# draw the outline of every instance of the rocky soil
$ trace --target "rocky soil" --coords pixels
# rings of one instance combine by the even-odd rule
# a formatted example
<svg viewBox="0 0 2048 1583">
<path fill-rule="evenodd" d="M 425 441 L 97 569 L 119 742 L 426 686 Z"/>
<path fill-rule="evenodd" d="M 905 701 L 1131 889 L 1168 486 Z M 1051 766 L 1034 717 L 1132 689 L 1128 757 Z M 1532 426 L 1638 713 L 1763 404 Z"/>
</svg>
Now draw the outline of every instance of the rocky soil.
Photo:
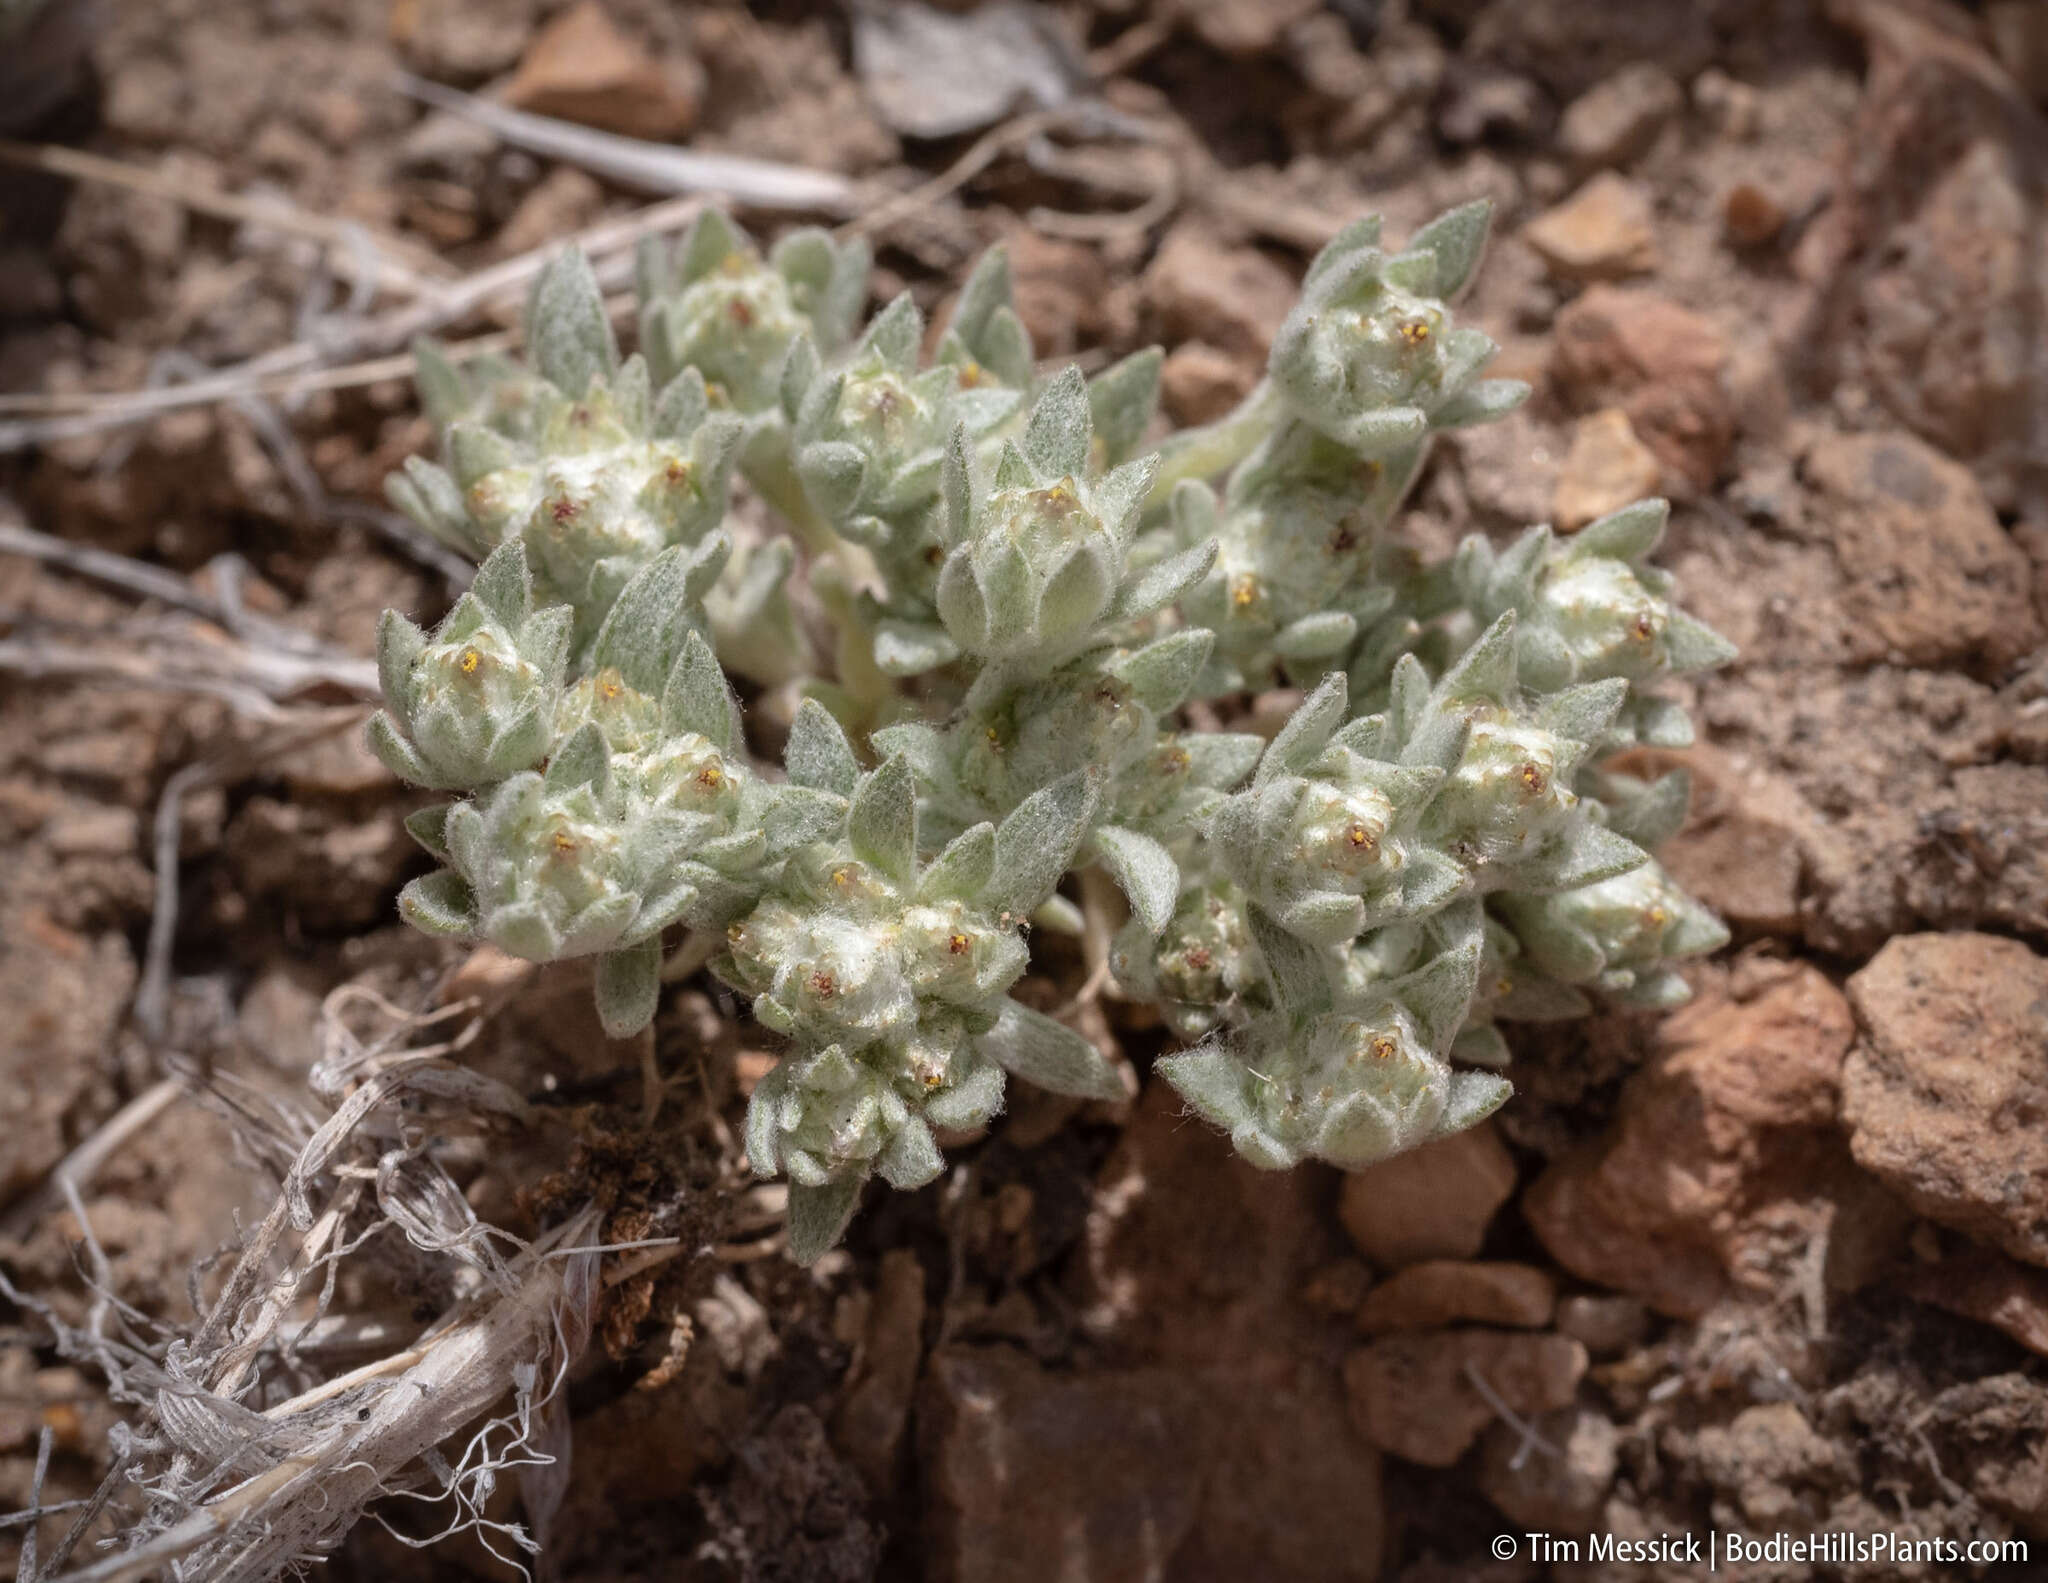
<svg viewBox="0 0 2048 1583">
<path fill-rule="evenodd" d="M 170 1068 L 289 1098 L 320 1051 L 321 998 L 351 980 L 415 1006 L 483 986 L 499 1006 L 475 1058 L 546 1107 L 468 1186 L 480 1215 L 526 1233 L 571 1199 L 596 1196 L 620 1237 L 730 1227 L 711 1187 L 764 1054 L 708 979 L 672 989 L 658 1026 L 663 1116 L 643 1131 L 639 1054 L 603 1042 L 575 971 L 513 976 L 398 928 L 391 900 L 424 861 L 400 826 L 414 802 L 343 731 L 283 744 L 244 690 L 166 688 L 169 629 L 223 643 L 253 619 L 362 657 L 382 606 L 431 619 L 452 595 L 446 565 L 379 515 L 381 475 L 428 439 L 400 362 L 311 393 L 188 406 L 145 425 L 65 431 L 48 399 L 186 379 L 385 311 L 311 233 L 223 212 L 226 193 L 361 227 L 408 269 L 478 270 L 646 202 L 597 174 L 515 149 L 392 88 L 394 69 L 619 133 L 799 163 L 853 177 L 870 209 L 943 171 L 1013 112 L 1092 93 L 1115 111 L 1000 139 L 966 178 L 878 220 L 879 289 L 941 305 L 983 245 L 1007 240 L 1038 347 L 1095 363 L 1158 340 L 1172 417 L 1206 420 L 1248 389 L 1308 256 L 1346 219 L 1378 208 L 1396 236 L 1451 201 L 1492 197 L 1498 238 L 1469 310 L 1538 393 L 1512 420 L 1443 445 L 1415 497 L 1418 543 L 1549 519 L 1568 529 L 1649 490 L 1677 503 L 1666 554 L 1693 609 L 1743 651 L 1697 689 L 1696 807 L 1667 862 L 1736 932 L 1676 1014 L 1611 1013 L 1516 1041 L 1516 1100 L 1489 1126 L 1357 1176 L 1255 1173 L 1154 1082 L 1123 1108 L 1025 1096 L 929 1190 L 870 1203 L 846 1251 L 803 1273 L 777 1259 L 681 1260 L 616 1287 L 569 1394 L 574 1458 L 550 1546 L 562 1579 L 1486 1581 L 1688 1578 L 1698 1570 L 1490 1559 L 1498 1532 L 1847 1531 L 2048 1541 L 2048 12 L 2030 0 L 1329 0 L 949 0 L 948 9 L 594 0 L 170 0 L 107 9 L 69 98 L 15 104 L 6 136 L 83 147 L 148 174 L 142 186 L 0 167 L 0 519 L 158 567 L 181 593 L 145 597 L 27 556 L 0 555 L 0 1272 L 74 1319 L 87 1308 L 71 1214 L 41 1189 L 62 1157 Z M 270 1185 L 215 1112 L 181 1102 L 112 1156 L 83 1197 L 123 1303 L 183 1322 Z M 87 1494 L 106 1466 L 113 1409 L 31 1315 L 0 1304 L 0 1510 L 25 1506 L 41 1428 L 55 1433 L 46 1502 Z M 398 1508 L 327 1563 L 334 1578 L 509 1577 L 472 1539 L 414 1550 L 435 1519 Z M 1147 1068 L 1166 1036 L 1113 998 L 1085 1026 Z M 1751 1578 L 1952 1578 L 1957 1567 L 1793 1564 Z M 178 881 L 168 978 L 144 981 L 162 875 Z M 1050 1007 L 1080 982 L 1079 958 L 1045 945 L 1036 987 Z M 341 710 L 334 667 L 268 700 Z M 962 57 L 889 50 L 938 26 Z M 100 656 L 84 681 L 46 658 L 56 649 Z"/>
</svg>

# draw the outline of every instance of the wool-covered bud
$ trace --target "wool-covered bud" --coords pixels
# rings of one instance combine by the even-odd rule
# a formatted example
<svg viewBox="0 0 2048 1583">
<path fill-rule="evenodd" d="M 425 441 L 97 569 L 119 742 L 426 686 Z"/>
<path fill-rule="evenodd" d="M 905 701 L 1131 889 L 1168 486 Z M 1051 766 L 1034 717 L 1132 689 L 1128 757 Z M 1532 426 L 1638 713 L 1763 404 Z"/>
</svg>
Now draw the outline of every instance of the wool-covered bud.
<svg viewBox="0 0 2048 1583">
<path fill-rule="evenodd" d="M 1309 427 L 1289 424 L 1235 470 L 1220 510 L 1206 485 L 1184 482 L 1171 499 L 1176 537 L 1187 545 L 1213 536 L 1220 542 L 1215 566 L 1181 604 L 1187 619 L 1216 631 L 1218 667 L 1203 689 L 1209 693 L 1266 685 L 1278 674 L 1308 678 L 1339 664 L 1362 632 L 1371 628 L 1392 606 L 1397 591 L 1375 575 L 1379 535 L 1413 478 L 1421 452 L 1393 462 L 1361 458 Z"/>
<path fill-rule="evenodd" d="M 517 539 L 525 544 L 541 600 L 574 607 L 578 651 L 601 625 L 616 595 L 634 573 L 667 547 L 701 545 L 717 531 L 726 513 L 728 479 L 741 433 L 738 419 L 711 412 L 703 379 L 691 369 L 655 392 L 645 362 L 637 355 L 621 364 L 595 280 L 582 256 L 569 252 L 550 265 L 537 282 L 529 314 L 529 341 L 539 376 L 523 434 L 515 436 L 479 422 L 455 421 L 446 432 L 446 469 L 415 460 L 391 482 L 393 500 L 430 531 L 469 553 L 485 552 Z"/>
<path fill-rule="evenodd" d="M 1492 1074 L 1454 1071 L 1446 1058 L 1470 1002 L 1481 949 L 1474 937 L 1446 946 L 1415 971 L 1351 998 L 1334 995 L 1328 957 L 1283 929 L 1254 905 L 1249 917 L 1273 987 L 1276 1009 L 1241 1030 L 1160 1062 L 1158 1069 L 1198 1113 L 1228 1132 L 1239 1154 L 1263 1169 L 1285 1169 L 1311 1158 L 1355 1170 L 1477 1122 L 1506 1099 L 1510 1087 Z M 1477 909 L 1468 905 L 1465 934 L 1477 934 Z"/>
<path fill-rule="evenodd" d="M 1284 928 L 1317 946 L 1337 945 L 1368 929 L 1435 910 L 1459 892 L 1466 880 L 1460 865 L 1422 839 L 1419 823 L 1446 776 L 1438 766 L 1401 764 L 1378 758 L 1386 722 L 1370 717 L 1341 728 L 1347 705 L 1345 677 L 1337 672 L 1307 698 L 1265 752 L 1251 787 L 1223 803 L 1212 818 L 1209 834 L 1220 866 Z"/>
<path fill-rule="evenodd" d="M 793 732 L 788 762 L 793 783 L 819 796 L 846 799 L 842 833 L 803 849 L 786 865 L 772 892 L 729 928 L 720 973 L 755 998 L 756 1015 L 798 1047 L 756 1091 L 748 1116 L 749 1153 L 758 1172 L 788 1171 L 798 1187 L 850 1197 L 872 1169 L 902 1188 L 922 1185 L 941 1167 L 931 1128 L 977 1126 L 1000 1105 L 1006 1069 L 1064 1091 L 1100 1095 L 1122 1092 L 1116 1075 L 1084 1039 L 1006 999 L 1026 963 L 1020 919 L 1043 901 L 1079 843 L 1092 799 L 1079 781 L 1030 798 L 998 827 L 984 823 L 962 833 L 929 865 L 918 864 L 915 782 L 903 757 L 861 776 L 839 728 L 817 704 L 806 703 Z M 837 1237 L 841 1214 L 822 1241 L 795 1251 L 812 1258 Z"/>
<path fill-rule="evenodd" d="M 1455 325 L 1446 304 L 1462 290 L 1479 261 L 1490 222 L 1490 205 L 1482 200 L 1445 213 L 1412 237 L 1406 250 L 1391 254 L 1383 249 L 1376 215 L 1347 227 L 1312 261 L 1299 299 L 1274 339 L 1269 374 L 1292 414 L 1358 455 L 1393 460 L 1420 444 L 1431 429 L 1487 421 L 1505 413 L 1527 396 L 1527 387 L 1515 381 L 1476 381 L 1497 348 L 1482 332 Z"/>
<path fill-rule="evenodd" d="M 1651 861 L 1627 873 L 1590 885 L 1547 896 L 1508 895 L 1496 903 L 1534 966 L 1562 984 L 1587 986 L 1626 1004 L 1667 1008 L 1684 1002 L 1691 994 L 1685 980 L 1669 965 L 1672 961 L 1713 952 L 1728 943 L 1729 933 L 1723 924 L 1673 882 L 1661 866 Z"/>
<path fill-rule="evenodd" d="M 378 668 L 388 709 L 371 718 L 368 734 L 371 747 L 393 773 L 415 784 L 440 789 L 465 789 L 494 783 L 537 764 L 552 746 L 570 642 L 571 611 L 559 606 L 537 611 L 523 548 L 515 542 L 495 552 L 431 637 L 394 610 L 383 612 L 378 635 Z"/>
<path fill-rule="evenodd" d="M 871 259 L 866 241 L 835 242 L 825 231 L 806 227 L 783 236 L 763 259 L 751 240 L 722 213 L 707 210 L 673 253 L 660 238 L 642 242 L 636 260 L 643 349 L 658 384 L 694 368 L 711 389 L 719 408 L 749 415 L 767 412 L 783 400 L 782 380 L 793 349 L 803 339 L 821 356 L 831 358 L 845 345 L 866 299 Z"/>
<path fill-rule="evenodd" d="M 1137 916 L 1118 933 L 1111 952 L 1111 965 L 1119 983 L 1134 996 L 1157 1003 L 1169 1028 L 1184 1041 L 1200 1040 L 1229 1016 L 1271 1010 L 1263 964 L 1250 935 L 1242 890 L 1219 876 L 1182 890 L 1166 926 L 1155 936 Z"/>
<path fill-rule="evenodd" d="M 1663 500 L 1645 500 L 1624 508 L 1561 540 L 1544 527 L 1533 528 L 1502 553 L 1477 536 L 1462 545 L 1452 568 L 1452 577 L 1473 615 L 1488 624 L 1510 609 L 1515 613 L 1519 673 L 1522 684 L 1542 693 L 1577 683 L 1620 677 L 1638 686 L 1666 675 L 1696 672 L 1724 664 L 1735 652 L 1729 643 L 1669 602 L 1670 574 L 1646 564 L 1661 536 L 1670 509 Z"/>
</svg>

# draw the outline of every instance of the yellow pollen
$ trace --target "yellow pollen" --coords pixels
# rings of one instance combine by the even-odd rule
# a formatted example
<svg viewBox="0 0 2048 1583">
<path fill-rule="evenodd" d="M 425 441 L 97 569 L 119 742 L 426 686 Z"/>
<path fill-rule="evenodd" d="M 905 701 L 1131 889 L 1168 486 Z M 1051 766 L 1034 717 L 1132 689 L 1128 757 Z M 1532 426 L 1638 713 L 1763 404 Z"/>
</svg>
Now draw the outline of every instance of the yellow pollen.
<svg viewBox="0 0 2048 1583">
<path fill-rule="evenodd" d="M 1533 762 L 1526 762 L 1519 767 L 1518 777 L 1527 792 L 1532 795 L 1541 795 L 1546 788 L 1546 778 L 1540 766 Z"/>
<path fill-rule="evenodd" d="M 1250 607 L 1258 598 L 1259 588 L 1257 580 L 1249 574 L 1241 574 L 1232 580 L 1230 595 L 1232 603 L 1239 608 Z"/>
<path fill-rule="evenodd" d="M 621 696 L 623 689 L 621 682 L 615 676 L 607 675 L 599 680 L 597 689 L 601 697 L 608 701 L 614 700 Z"/>
<path fill-rule="evenodd" d="M 1356 850 L 1369 851 L 1376 847 L 1376 839 L 1368 829 L 1361 824 L 1355 823 L 1347 829 L 1346 838 L 1350 846 Z"/>
<path fill-rule="evenodd" d="M 463 674 L 472 675 L 476 673 L 481 663 L 481 652 L 472 646 L 463 650 L 458 661 L 459 667 Z"/>
<path fill-rule="evenodd" d="M 701 770 L 696 778 L 699 784 L 707 790 L 715 791 L 724 785 L 725 778 L 721 770 L 715 765 L 707 765 Z"/>
<path fill-rule="evenodd" d="M 1376 1060 L 1385 1061 L 1392 1059 L 1397 1052 L 1398 1047 L 1393 1039 L 1385 1034 L 1374 1036 L 1369 1046 L 1369 1052 Z"/>
<path fill-rule="evenodd" d="M 559 854 L 567 855 L 576 851 L 578 844 L 574 837 L 566 831 L 558 830 L 553 833 L 551 840 L 554 850 Z"/>
<path fill-rule="evenodd" d="M 958 382 L 961 388 L 974 388 L 983 383 L 985 378 L 985 372 L 977 362 L 970 360 L 961 366 L 958 375 Z"/>
<path fill-rule="evenodd" d="M 856 871 L 851 865 L 845 865 L 837 868 L 832 872 L 831 878 L 834 885 L 843 889 L 852 885 L 856 877 Z"/>
<path fill-rule="evenodd" d="M 1430 339 L 1432 332 L 1427 322 L 1419 319 L 1407 321 L 1399 326 L 1400 336 L 1411 346 L 1420 346 Z"/>
<path fill-rule="evenodd" d="M 958 955 L 966 953 L 972 944 L 969 937 L 963 933 L 954 932 L 949 935 L 948 942 L 949 954 Z"/>
</svg>

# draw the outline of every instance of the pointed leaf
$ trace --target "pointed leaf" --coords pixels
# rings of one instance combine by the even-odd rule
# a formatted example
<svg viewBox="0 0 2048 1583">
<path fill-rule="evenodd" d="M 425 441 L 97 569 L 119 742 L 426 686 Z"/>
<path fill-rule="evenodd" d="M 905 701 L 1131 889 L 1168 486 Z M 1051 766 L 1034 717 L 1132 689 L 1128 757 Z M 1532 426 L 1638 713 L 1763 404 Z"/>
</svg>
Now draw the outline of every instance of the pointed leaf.
<svg viewBox="0 0 2048 1583">
<path fill-rule="evenodd" d="M 1021 443 L 1024 452 L 1045 479 L 1082 478 L 1086 474 L 1091 431 L 1091 419 L 1084 376 L 1077 365 L 1070 364 L 1050 382 L 1034 406 Z"/>
<path fill-rule="evenodd" d="M 1260 950 L 1278 1002 L 1288 1011 L 1299 1014 L 1311 1014 L 1326 1008 L 1332 1000 L 1327 955 L 1286 930 L 1255 902 L 1246 908 L 1251 933 Z"/>
<path fill-rule="evenodd" d="M 731 752 L 741 739 L 737 703 L 710 647 L 701 634 L 691 630 L 662 691 L 662 720 L 667 732 L 689 731 L 704 737 L 723 752 Z"/>
<path fill-rule="evenodd" d="M 789 1254 L 793 1261 L 804 1267 L 813 1264 L 840 1241 L 858 1205 L 865 1178 L 858 1174 L 849 1174 L 816 1187 L 792 1181 L 789 1188 L 788 1205 Z"/>
<path fill-rule="evenodd" d="M 912 1115 L 889 1136 L 876 1160 L 876 1170 L 892 1187 L 900 1191 L 913 1191 L 935 1179 L 944 1170 L 944 1158 L 929 1126 L 922 1118 Z"/>
<path fill-rule="evenodd" d="M 1348 680 L 1342 672 L 1331 672 L 1299 706 L 1275 737 L 1263 756 L 1253 784 L 1259 788 L 1278 775 L 1300 773 L 1313 763 L 1344 719 L 1348 706 Z"/>
<path fill-rule="evenodd" d="M 527 349 L 535 370 L 573 399 L 582 400 L 594 378 L 608 376 L 618 367 L 618 351 L 597 279 L 581 249 L 569 248 L 550 261 L 536 281 L 528 309 Z"/>
<path fill-rule="evenodd" d="M 1116 614 L 1123 619 L 1137 619 L 1153 614 L 1178 600 L 1205 577 L 1215 562 L 1219 547 L 1216 538 L 1207 537 L 1187 549 L 1153 564 L 1127 583 L 1117 602 Z"/>
<path fill-rule="evenodd" d="M 988 886 L 995 870 L 996 856 L 996 832 L 994 824 L 985 822 L 971 827 L 957 836 L 924 872 L 918 884 L 918 897 L 926 901 L 954 899 L 969 901 L 979 898 Z"/>
<path fill-rule="evenodd" d="M 1409 251 L 1427 250 L 1435 255 L 1438 267 L 1432 294 L 1446 301 L 1454 300 L 1471 280 L 1483 256 L 1490 228 L 1492 204 L 1489 200 L 1479 199 L 1449 210 L 1409 237 Z"/>
<path fill-rule="evenodd" d="M 609 774 L 610 750 L 602 730 L 596 721 L 588 721 L 574 732 L 555 751 L 545 771 L 544 784 L 549 792 L 562 792 L 587 783 L 597 783 L 601 786 Z"/>
<path fill-rule="evenodd" d="M 1127 1094 L 1120 1069 L 1087 1038 L 1051 1018 L 1007 998 L 998 1009 L 996 1026 L 977 1042 L 981 1051 L 1014 1075 L 1052 1092 L 1085 1099 L 1120 1100 Z"/>
<path fill-rule="evenodd" d="M 1587 525 L 1570 539 L 1569 552 L 1573 558 L 1603 556 L 1634 562 L 1653 552 L 1660 541 L 1669 517 L 1669 502 L 1660 498 L 1650 498 L 1634 502 Z"/>
<path fill-rule="evenodd" d="M 466 937 L 473 934 L 476 926 L 474 895 L 469 886 L 459 875 L 444 869 L 414 880 L 404 887 L 399 900 L 399 911 L 405 921 L 429 935 L 449 937 Z"/>
<path fill-rule="evenodd" d="M 522 541 L 514 539 L 500 546 L 483 562 L 469 590 L 497 620 L 509 629 L 516 631 L 532 608 L 531 584 L 525 547 Z"/>
<path fill-rule="evenodd" d="M 1098 793 L 1086 771 L 1077 771 L 1027 797 L 999 826 L 995 840 L 995 870 L 989 889 L 988 905 L 1015 918 L 1026 916 L 1051 894 L 1067 869 L 1094 814 Z"/>
<path fill-rule="evenodd" d="M 915 864 L 916 830 L 915 784 L 908 759 L 899 754 L 888 757 L 879 768 L 862 779 L 853 797 L 847 819 L 847 836 L 856 855 L 871 863 L 898 884 L 909 883 Z"/>
<path fill-rule="evenodd" d="M 608 1038 L 621 1039 L 635 1034 L 651 1022 L 658 1004 L 662 956 L 659 935 L 655 935 L 634 946 L 605 953 L 599 957 L 595 977 L 595 999 L 602 1027 Z"/>
<path fill-rule="evenodd" d="M 1188 628 L 1175 632 L 1117 660 L 1114 669 L 1130 685 L 1138 703 L 1160 715 L 1178 706 L 1187 697 L 1209 659 L 1214 645 L 1214 633 L 1205 628 Z"/>
<path fill-rule="evenodd" d="M 1136 449 L 1157 410 L 1163 355 L 1161 347 L 1149 347 L 1125 357 L 1091 381 L 1088 387 L 1093 433 L 1101 441 L 1106 464 L 1113 467 L 1127 459 Z"/>
<path fill-rule="evenodd" d="M 1718 668 L 1734 659 L 1738 652 L 1734 644 L 1683 611 L 1673 610 L 1670 614 L 1664 637 L 1664 651 L 1674 672 L 1686 673 Z"/>
<path fill-rule="evenodd" d="M 1091 838 L 1098 858 L 1130 902 L 1134 914 L 1152 936 L 1157 936 L 1170 921 L 1179 891 L 1179 866 L 1164 846 L 1139 832 L 1107 825 L 1094 831 Z"/>
<path fill-rule="evenodd" d="M 800 704 L 785 747 L 784 760 L 790 782 L 851 798 L 859 777 L 859 764 L 838 721 L 823 705 L 808 697 Z"/>
</svg>

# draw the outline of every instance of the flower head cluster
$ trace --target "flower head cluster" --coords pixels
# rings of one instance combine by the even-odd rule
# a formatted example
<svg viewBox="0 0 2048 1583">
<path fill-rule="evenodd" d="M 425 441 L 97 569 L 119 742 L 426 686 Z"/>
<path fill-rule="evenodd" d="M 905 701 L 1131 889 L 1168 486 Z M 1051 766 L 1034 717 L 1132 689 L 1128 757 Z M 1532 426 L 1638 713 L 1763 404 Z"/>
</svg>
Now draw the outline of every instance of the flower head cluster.
<svg viewBox="0 0 2048 1583">
<path fill-rule="evenodd" d="M 1114 1098 L 1123 1076 L 1087 1039 L 1014 999 L 1032 923 L 1062 926 L 1192 1048 L 1163 1056 L 1156 1070 L 1257 1165 L 1365 1165 L 1480 1119 L 1508 1095 L 1506 1024 L 1582 1014 L 1595 997 L 1658 1007 L 1684 996 L 1677 963 L 1727 939 L 1649 854 L 1685 817 L 1685 776 L 1643 780 L 1620 751 L 1690 735 L 1660 680 L 1725 662 L 1729 646 L 1671 604 L 1669 577 L 1648 565 L 1666 510 L 1646 501 L 1564 540 L 1539 527 L 1500 552 L 1478 538 L 1432 565 L 1384 535 L 1435 430 L 1506 412 L 1524 389 L 1479 377 L 1493 346 L 1449 314 L 1485 242 L 1484 205 L 1451 211 L 1391 253 L 1373 221 L 1348 228 L 1313 264 L 1260 387 L 1235 414 L 1145 450 L 1158 396 L 1159 354 L 1039 376 L 999 249 L 978 264 L 933 349 L 907 295 L 855 333 L 868 255 L 802 230 L 763 253 L 719 216 L 641 257 L 641 354 L 621 361 L 593 277 L 572 255 L 542 277 L 529 323 L 530 362 L 457 369 L 428 349 L 420 373 L 447 465 L 412 464 L 392 493 L 419 520 L 484 563 L 474 586 L 431 634 L 393 614 L 379 636 L 387 710 L 370 727 L 374 749 L 403 778 L 460 796 L 410 823 L 444 867 L 407 887 L 400 906 L 415 924 L 540 960 L 593 955 L 602 1020 L 616 1036 L 647 1026 L 660 997 L 664 931 L 702 931 L 716 970 L 788 1051 L 752 1091 L 745 1135 L 753 1168 L 789 1177 L 791 1251 L 809 1260 L 836 1241 L 870 1177 L 913 1188 L 941 1170 L 938 1134 L 987 1122 L 1012 1072 L 1064 1093 Z M 797 706 L 779 774 L 752 761 L 727 668 Z M 1240 695 L 1284 680 L 1306 691 L 1275 735 L 1215 728 L 1247 712 Z M 736 463 L 789 533 L 727 515 L 726 472 Z M 802 558 L 803 619 L 783 583 Z"/>
</svg>

